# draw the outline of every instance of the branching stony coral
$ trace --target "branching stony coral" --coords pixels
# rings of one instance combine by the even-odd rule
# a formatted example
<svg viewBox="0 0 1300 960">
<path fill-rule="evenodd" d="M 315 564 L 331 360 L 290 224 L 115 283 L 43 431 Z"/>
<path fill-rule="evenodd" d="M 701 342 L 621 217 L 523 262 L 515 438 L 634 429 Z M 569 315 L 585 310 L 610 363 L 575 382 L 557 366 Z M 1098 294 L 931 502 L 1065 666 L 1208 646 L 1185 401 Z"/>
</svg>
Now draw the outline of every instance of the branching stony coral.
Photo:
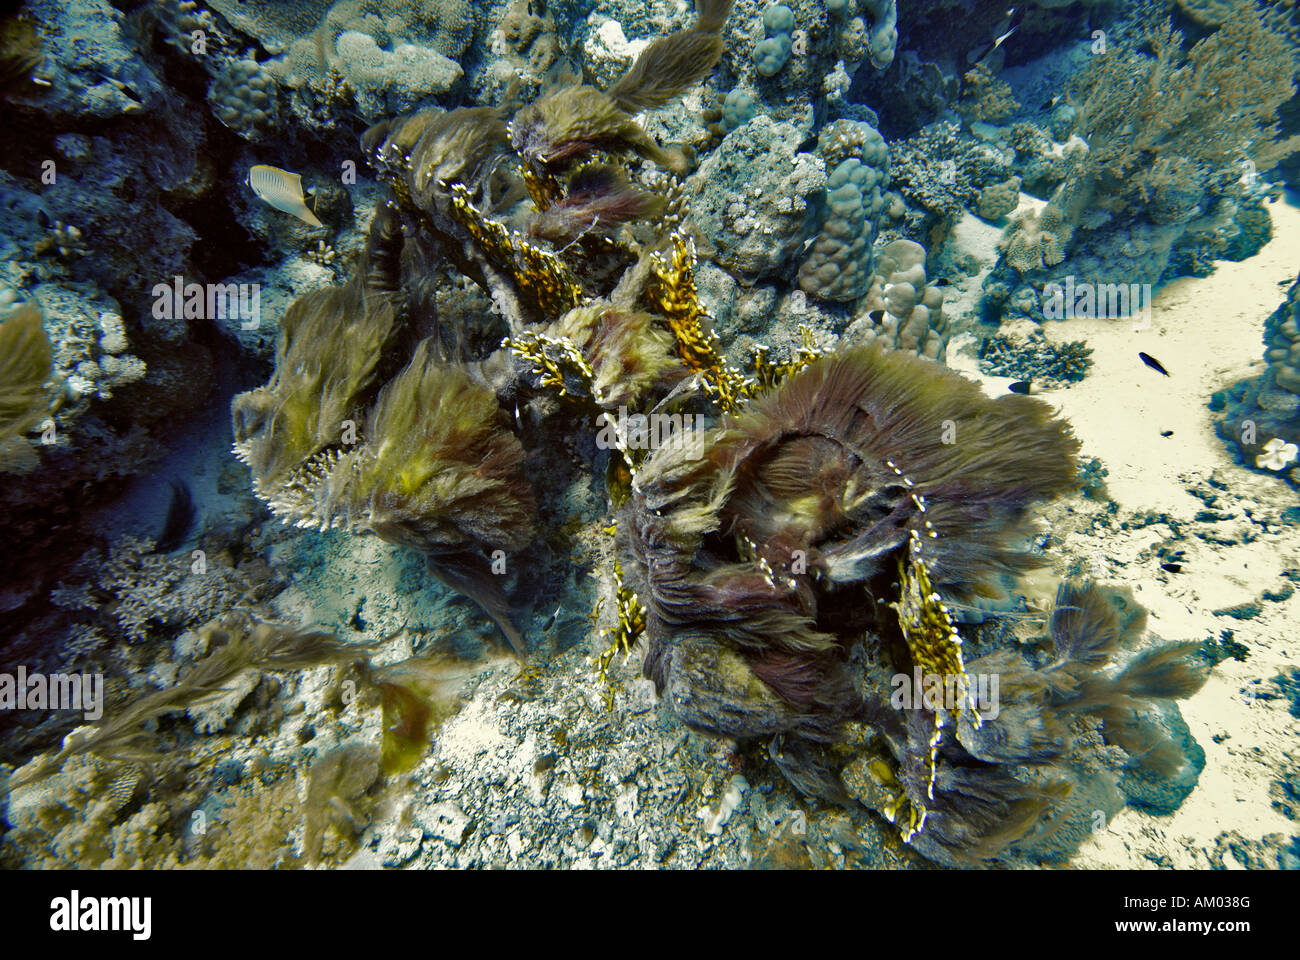
<svg viewBox="0 0 1300 960">
<path fill-rule="evenodd" d="M 984 63 L 979 63 L 965 74 L 961 109 L 969 121 L 996 123 L 1003 121 L 1013 114 L 1020 106 L 1013 96 L 1009 85 L 995 76 Z"/>
<path fill-rule="evenodd" d="M 199 624 L 255 597 L 258 587 L 239 571 L 215 560 L 197 572 L 189 555 L 171 556 L 156 552 L 154 540 L 126 536 L 115 543 L 106 558 L 94 549 L 81 561 L 93 571 L 93 586 L 57 587 L 51 596 L 56 604 L 67 609 L 100 610 L 100 628 L 118 632 L 130 642 L 141 642 L 161 630 Z"/>
<path fill-rule="evenodd" d="M 989 338 L 980 348 L 980 368 L 987 373 L 1021 379 L 1067 383 L 1082 380 L 1091 366 L 1091 350 L 1083 340 L 1058 343 L 1050 342 L 1038 331 L 1027 340 L 1000 335 Z"/>
</svg>

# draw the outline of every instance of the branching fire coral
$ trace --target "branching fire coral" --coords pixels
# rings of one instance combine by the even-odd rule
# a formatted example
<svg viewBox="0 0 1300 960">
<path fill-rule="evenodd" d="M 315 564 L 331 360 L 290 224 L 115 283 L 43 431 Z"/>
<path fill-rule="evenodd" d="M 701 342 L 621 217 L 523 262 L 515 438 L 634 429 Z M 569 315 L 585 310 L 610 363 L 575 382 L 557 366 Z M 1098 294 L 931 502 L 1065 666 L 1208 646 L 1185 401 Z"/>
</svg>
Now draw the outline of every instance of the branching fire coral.
<svg viewBox="0 0 1300 960">
<path fill-rule="evenodd" d="M 702 375 L 706 387 L 725 410 L 735 409 L 748 390 L 743 377 L 723 358 L 716 336 L 707 328 L 708 317 L 699 303 L 694 280 L 695 255 L 693 243 L 674 233 L 672 258 L 667 261 L 658 256 L 652 257 L 652 278 L 646 289 L 647 296 L 658 312 L 664 316 L 677 341 L 678 353 L 688 370 Z"/>
</svg>

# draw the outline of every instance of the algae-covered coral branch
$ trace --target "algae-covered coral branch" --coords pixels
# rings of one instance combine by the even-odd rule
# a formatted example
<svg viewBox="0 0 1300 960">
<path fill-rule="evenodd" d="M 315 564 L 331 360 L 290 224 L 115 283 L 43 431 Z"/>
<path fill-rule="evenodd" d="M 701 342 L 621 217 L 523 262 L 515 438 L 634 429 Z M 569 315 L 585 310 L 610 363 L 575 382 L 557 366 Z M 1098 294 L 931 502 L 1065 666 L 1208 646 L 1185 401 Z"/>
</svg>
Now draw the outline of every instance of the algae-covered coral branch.
<svg viewBox="0 0 1300 960">
<path fill-rule="evenodd" d="M 691 633 L 708 633 L 749 655 L 757 672 L 797 702 L 836 702 L 842 694 L 832 631 L 850 630 L 857 616 L 838 624 L 824 615 L 823 604 L 842 615 L 843 587 L 872 584 L 883 594 L 912 528 L 939 538 L 926 546 L 935 586 L 956 596 L 998 593 L 1001 575 L 1029 564 L 1017 540 L 1026 504 L 1061 493 L 1073 483 L 1074 442 L 1039 402 L 990 401 L 972 384 L 909 355 L 874 347 L 849 350 L 819 360 L 751 403 L 704 441 L 705 456 L 691 459 L 684 451 L 659 450 L 641 466 L 625 516 L 629 578 L 651 610 L 647 669 L 661 686 L 670 683 L 676 641 L 669 625 L 691 624 Z M 956 446 L 942 442 L 946 422 L 966 434 Z M 917 496 L 931 505 L 922 517 Z M 730 735 L 746 735 L 742 722 Z"/>
<path fill-rule="evenodd" d="M 627 72 L 607 91 L 619 108 L 629 113 L 662 107 L 709 74 L 723 52 L 723 42 L 719 33 L 730 11 L 733 0 L 700 0 L 697 4 L 698 15 L 696 23 L 690 28 L 656 40 L 645 49 Z"/>
<path fill-rule="evenodd" d="M 1067 492 L 1074 484 L 1076 441 L 1045 405 L 1025 396 L 989 400 L 975 385 L 924 360 L 876 345 L 822 357 L 726 419 L 707 439 L 702 458 L 661 449 L 641 464 L 619 529 L 629 584 L 646 605 L 646 670 L 675 712 L 691 726 L 737 738 L 771 738 L 773 760 L 800 789 L 830 798 L 855 797 L 890 820 L 917 849 L 942 863 L 961 864 L 1020 856 L 1057 856 L 1077 843 L 1092 807 L 1081 808 L 1082 784 L 1117 795 L 1117 769 L 1094 777 L 1068 760 L 1070 739 L 1087 727 L 1149 771 L 1166 776 L 1182 765 L 1156 724 L 1134 720 L 1143 698 L 1185 696 L 1205 677 L 1184 646 L 1132 654 L 1144 620 L 1130 599 L 1084 586 L 1063 588 L 1050 628 L 1056 656 L 1040 669 L 1012 650 L 969 661 L 949 604 L 1002 593 L 1011 576 L 1041 561 L 1026 552 L 1026 507 Z M 898 703 L 890 672 L 911 681 L 913 671 L 939 679 L 954 699 Z M 1003 717 L 975 695 L 978 677 L 1001 677 Z M 1069 822 L 1068 834 L 1053 839 L 1053 826 Z M 872 752 L 880 742 L 890 745 L 888 758 Z"/>
</svg>

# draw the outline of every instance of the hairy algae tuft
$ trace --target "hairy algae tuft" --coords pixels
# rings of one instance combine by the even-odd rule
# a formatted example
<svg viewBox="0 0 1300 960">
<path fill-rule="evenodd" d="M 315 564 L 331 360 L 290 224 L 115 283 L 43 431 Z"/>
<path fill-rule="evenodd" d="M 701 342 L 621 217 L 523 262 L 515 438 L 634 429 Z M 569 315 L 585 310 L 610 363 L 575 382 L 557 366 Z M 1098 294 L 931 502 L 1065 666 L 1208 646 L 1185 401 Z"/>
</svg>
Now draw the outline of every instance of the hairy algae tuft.
<svg viewBox="0 0 1300 960">
<path fill-rule="evenodd" d="M 48 408 L 45 385 L 52 373 L 52 357 L 50 345 L 42 326 L 41 309 L 27 302 L 18 308 L 0 326 L 0 441 L 26 433 L 46 415 Z"/>
</svg>

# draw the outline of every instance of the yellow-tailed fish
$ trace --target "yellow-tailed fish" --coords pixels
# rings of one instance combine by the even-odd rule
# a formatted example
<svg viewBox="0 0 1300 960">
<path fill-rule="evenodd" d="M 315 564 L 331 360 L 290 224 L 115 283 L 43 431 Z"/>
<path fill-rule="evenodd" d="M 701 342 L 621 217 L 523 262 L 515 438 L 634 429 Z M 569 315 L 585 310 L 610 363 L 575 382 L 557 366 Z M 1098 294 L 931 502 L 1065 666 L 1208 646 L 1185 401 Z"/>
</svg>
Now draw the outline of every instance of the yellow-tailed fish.
<svg viewBox="0 0 1300 960">
<path fill-rule="evenodd" d="M 247 183 L 261 199 L 276 209 L 293 215 L 314 227 L 325 226 L 306 205 L 300 175 L 268 165 L 254 165 L 250 170 Z"/>
</svg>

